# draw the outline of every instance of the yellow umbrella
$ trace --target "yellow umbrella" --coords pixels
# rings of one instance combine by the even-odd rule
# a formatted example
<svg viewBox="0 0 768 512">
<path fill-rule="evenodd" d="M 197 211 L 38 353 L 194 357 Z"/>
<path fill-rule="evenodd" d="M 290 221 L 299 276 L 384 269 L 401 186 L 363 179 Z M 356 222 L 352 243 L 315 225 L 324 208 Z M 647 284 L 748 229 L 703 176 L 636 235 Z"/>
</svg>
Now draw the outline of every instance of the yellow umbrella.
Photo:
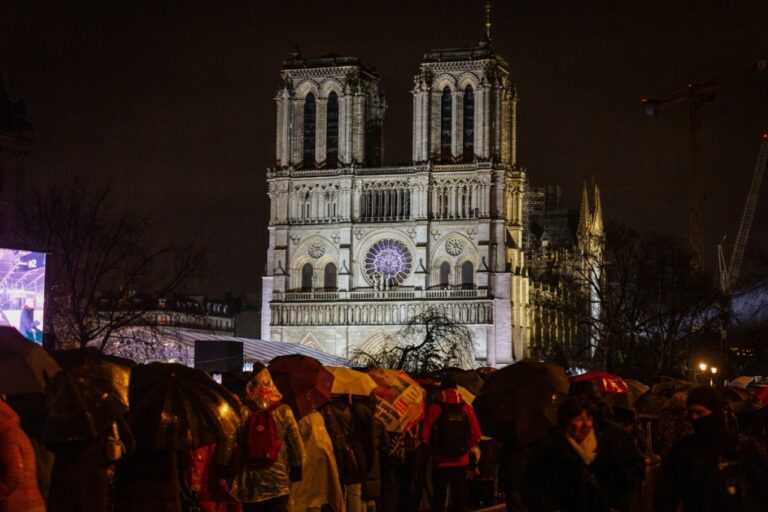
<svg viewBox="0 0 768 512">
<path fill-rule="evenodd" d="M 461 396 L 464 401 L 465 402 L 471 405 L 475 398 L 475 395 L 462 386 L 457 386 L 457 389 Z"/>
<path fill-rule="evenodd" d="M 387 431 L 402 433 L 422 419 L 425 413 L 425 390 L 405 372 L 397 370 L 383 369 L 369 370 L 368 374 L 378 385 L 373 393 L 379 398 L 375 415 L 382 421 Z"/>
<path fill-rule="evenodd" d="M 350 368 L 325 366 L 326 369 L 333 374 L 334 378 L 331 390 L 332 394 L 338 394 L 359 395 L 366 396 L 370 395 L 377 386 L 376 382 L 368 375 L 364 373 Z"/>
</svg>

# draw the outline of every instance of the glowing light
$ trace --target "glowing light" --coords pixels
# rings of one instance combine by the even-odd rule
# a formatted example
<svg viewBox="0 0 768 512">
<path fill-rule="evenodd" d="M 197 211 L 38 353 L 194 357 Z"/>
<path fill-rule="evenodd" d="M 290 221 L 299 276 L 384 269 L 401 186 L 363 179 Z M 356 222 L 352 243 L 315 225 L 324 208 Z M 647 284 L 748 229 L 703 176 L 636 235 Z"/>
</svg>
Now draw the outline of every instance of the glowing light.
<svg viewBox="0 0 768 512">
<path fill-rule="evenodd" d="M 710 369 L 712 374 L 716 374 L 718 370 L 716 367 L 711 367 Z"/>
<path fill-rule="evenodd" d="M 707 368 L 707 364 L 703 362 L 699 364 L 699 369 L 702 371 L 706 371 Z"/>
</svg>

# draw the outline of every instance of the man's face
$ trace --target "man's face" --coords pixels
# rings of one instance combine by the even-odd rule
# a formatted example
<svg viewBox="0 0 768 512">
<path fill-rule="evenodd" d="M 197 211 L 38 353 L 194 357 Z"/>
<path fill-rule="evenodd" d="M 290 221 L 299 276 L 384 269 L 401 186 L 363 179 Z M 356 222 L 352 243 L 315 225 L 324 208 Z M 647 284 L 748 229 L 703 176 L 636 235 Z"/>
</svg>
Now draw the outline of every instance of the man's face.
<svg viewBox="0 0 768 512">
<path fill-rule="evenodd" d="M 696 420 L 705 417 L 710 416 L 713 412 L 712 410 L 702 405 L 698 404 L 692 404 L 688 406 L 688 415 L 690 420 Z"/>
<path fill-rule="evenodd" d="M 579 443 L 581 443 L 589 434 L 593 427 L 593 419 L 585 410 L 580 415 L 571 419 L 567 425 L 566 432 L 572 439 Z"/>
</svg>

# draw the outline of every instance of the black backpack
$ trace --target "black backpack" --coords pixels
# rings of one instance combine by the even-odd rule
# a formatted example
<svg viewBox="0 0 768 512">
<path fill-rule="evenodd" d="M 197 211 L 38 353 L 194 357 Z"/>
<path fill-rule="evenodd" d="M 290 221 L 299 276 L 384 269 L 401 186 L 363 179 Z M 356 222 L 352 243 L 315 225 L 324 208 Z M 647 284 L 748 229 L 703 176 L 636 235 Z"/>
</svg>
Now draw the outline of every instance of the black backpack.
<svg viewBox="0 0 768 512">
<path fill-rule="evenodd" d="M 431 445 L 438 456 L 449 458 L 456 458 L 467 455 L 470 449 L 470 424 L 469 419 L 464 410 L 465 404 L 463 402 L 456 404 L 438 403 L 441 408 L 441 412 L 434 424 L 430 435 Z"/>
</svg>

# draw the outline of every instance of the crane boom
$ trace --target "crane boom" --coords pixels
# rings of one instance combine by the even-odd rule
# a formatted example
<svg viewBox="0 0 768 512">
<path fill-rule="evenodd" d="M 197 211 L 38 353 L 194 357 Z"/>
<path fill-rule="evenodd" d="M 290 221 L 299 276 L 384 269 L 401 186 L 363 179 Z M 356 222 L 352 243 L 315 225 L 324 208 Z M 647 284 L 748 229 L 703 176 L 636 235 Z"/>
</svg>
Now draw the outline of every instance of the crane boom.
<svg viewBox="0 0 768 512">
<path fill-rule="evenodd" d="M 744 208 L 739 228 L 728 268 L 728 280 L 729 288 L 734 288 L 738 279 L 757 204 L 762 181 L 768 159 L 768 133 L 764 134 L 755 169 Z"/>
<path fill-rule="evenodd" d="M 647 116 L 655 116 L 658 112 L 676 104 L 687 102 L 689 107 L 689 146 L 690 156 L 689 169 L 688 226 L 689 242 L 693 255 L 694 263 L 698 268 L 702 268 L 702 260 L 703 247 L 702 179 L 697 162 L 701 144 L 701 120 L 700 109 L 702 105 L 713 101 L 712 93 L 722 85 L 753 73 L 766 71 L 768 67 L 768 60 L 761 60 L 754 63 L 735 69 L 711 79 L 696 83 L 689 83 L 687 87 L 673 92 L 667 99 L 659 99 L 643 98 L 642 102 Z"/>
</svg>

